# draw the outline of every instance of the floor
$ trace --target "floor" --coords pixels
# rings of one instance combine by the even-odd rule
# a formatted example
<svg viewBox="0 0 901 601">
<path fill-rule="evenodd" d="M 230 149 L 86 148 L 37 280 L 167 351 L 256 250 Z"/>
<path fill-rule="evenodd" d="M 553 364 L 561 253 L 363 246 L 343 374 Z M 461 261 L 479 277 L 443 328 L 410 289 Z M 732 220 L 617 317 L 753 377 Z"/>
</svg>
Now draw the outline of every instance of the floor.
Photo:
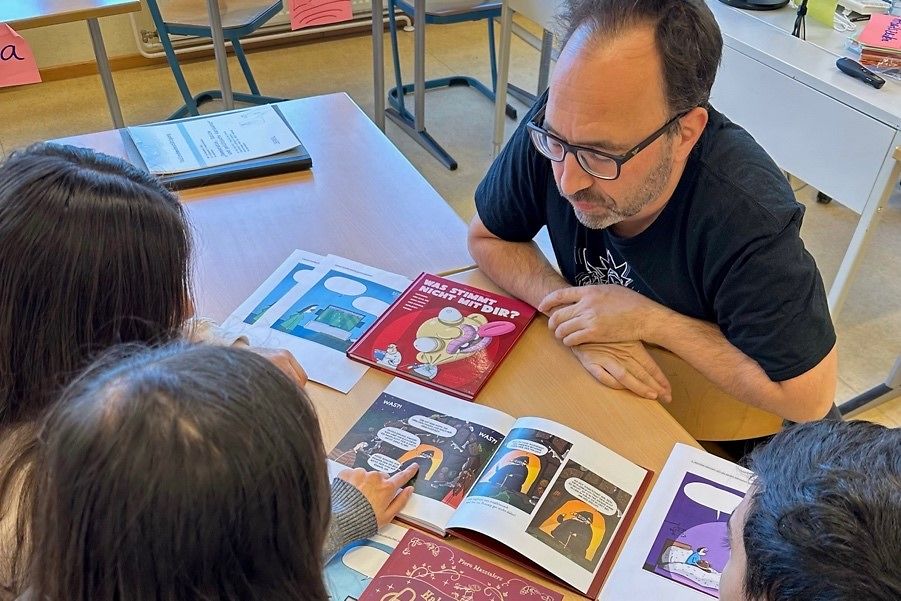
<svg viewBox="0 0 901 601">
<path fill-rule="evenodd" d="M 884 213 L 837 324 L 840 362 L 837 399 L 839 403 L 883 381 L 901 350 L 901 269 L 901 191 L 897 192 Z M 389 121 L 387 135 L 465 221 L 474 214 L 473 192 L 491 161 L 493 106 L 483 97 L 465 88 L 429 92 L 427 99 L 427 128 L 459 162 L 458 170 L 449 172 Z M 249 58 L 262 91 L 269 95 L 292 98 L 345 90 L 368 114 L 372 112 L 370 40 L 366 35 L 252 52 Z M 95 76 L 0 90 L 0 152 L 4 153 L 32 142 L 110 128 L 110 123 L 99 78 Z M 808 207 L 802 234 L 829 287 L 856 223 L 856 215 L 836 202 L 826 205 L 815 203 L 816 191 L 793 179 L 799 200 Z M 428 28 L 426 70 L 428 78 L 464 72 L 489 81 L 485 24 L 472 23 Z M 179 95 L 167 66 L 118 71 L 114 75 L 127 124 L 146 123 L 166 118 L 179 104 Z M 511 81 L 529 90 L 536 86 L 538 52 L 514 37 Z M 195 91 L 217 87 L 213 62 L 202 60 L 185 65 L 186 76 Z M 901 426 L 901 397 L 862 416 L 888 425 Z M 400 43 L 407 78 L 412 78 L 412 33 L 402 33 Z M 231 65 L 236 90 L 242 80 L 236 62 Z"/>
</svg>

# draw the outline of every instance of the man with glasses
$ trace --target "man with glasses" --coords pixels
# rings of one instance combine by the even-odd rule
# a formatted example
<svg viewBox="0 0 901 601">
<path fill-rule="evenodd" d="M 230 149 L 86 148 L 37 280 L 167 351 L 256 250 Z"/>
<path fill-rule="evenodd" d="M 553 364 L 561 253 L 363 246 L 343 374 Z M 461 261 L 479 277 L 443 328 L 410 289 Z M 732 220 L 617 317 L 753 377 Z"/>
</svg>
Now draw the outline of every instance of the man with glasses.
<svg viewBox="0 0 901 601">
<path fill-rule="evenodd" d="M 672 388 L 642 343 L 664 347 L 683 358 L 720 388 L 747 403 L 794 421 L 820 419 L 832 410 L 837 366 L 835 337 L 821 276 L 798 235 L 803 211 L 781 171 L 750 135 L 707 104 L 722 50 L 721 32 L 705 3 L 697 0 L 571 0 L 564 4 L 570 26 L 549 89 L 523 121 L 476 191 L 477 214 L 470 227 L 469 249 L 483 271 L 499 285 L 547 314 L 557 337 L 573 351 L 589 372 L 606 386 L 630 389 L 649 399 L 670 400 Z M 532 241 L 544 225 L 548 228 L 560 274 Z"/>
</svg>

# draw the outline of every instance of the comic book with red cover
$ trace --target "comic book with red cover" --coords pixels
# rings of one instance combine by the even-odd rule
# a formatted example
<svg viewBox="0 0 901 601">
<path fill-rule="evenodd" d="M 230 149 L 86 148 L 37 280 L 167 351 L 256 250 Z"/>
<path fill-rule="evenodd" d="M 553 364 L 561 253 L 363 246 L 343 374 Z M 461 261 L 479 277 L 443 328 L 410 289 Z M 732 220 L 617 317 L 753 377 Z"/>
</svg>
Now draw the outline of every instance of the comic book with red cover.
<svg viewBox="0 0 901 601">
<path fill-rule="evenodd" d="M 474 601 L 562 601 L 563 595 L 472 555 L 464 552 L 432 537 L 413 531 L 409 531 L 360 597 L 358 601 L 437 601 L 447 599 Z"/>
<path fill-rule="evenodd" d="M 423 272 L 382 315 L 379 319 L 347 352 L 348 356 L 395 375 L 468 400 L 475 397 L 525 330 L 535 315 L 535 309 L 524 302 Z"/>
</svg>

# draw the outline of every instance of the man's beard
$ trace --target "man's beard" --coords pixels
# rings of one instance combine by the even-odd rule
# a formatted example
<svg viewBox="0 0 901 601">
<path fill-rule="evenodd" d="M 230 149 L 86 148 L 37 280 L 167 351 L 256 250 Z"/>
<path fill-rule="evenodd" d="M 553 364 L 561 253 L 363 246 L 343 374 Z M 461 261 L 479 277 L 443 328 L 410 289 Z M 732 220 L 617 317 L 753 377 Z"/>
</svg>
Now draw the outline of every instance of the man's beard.
<svg viewBox="0 0 901 601">
<path fill-rule="evenodd" d="M 605 208 L 603 213 L 586 213 L 571 205 L 578 220 L 581 224 L 590 229 L 603 229 L 611 226 L 637 214 L 649 204 L 658 198 L 667 184 L 672 171 L 672 152 L 668 146 L 659 162 L 647 176 L 642 184 L 622 202 L 615 201 L 612 197 L 587 189 L 581 190 L 572 195 L 563 195 L 568 201 L 579 203 L 588 203 Z"/>
</svg>

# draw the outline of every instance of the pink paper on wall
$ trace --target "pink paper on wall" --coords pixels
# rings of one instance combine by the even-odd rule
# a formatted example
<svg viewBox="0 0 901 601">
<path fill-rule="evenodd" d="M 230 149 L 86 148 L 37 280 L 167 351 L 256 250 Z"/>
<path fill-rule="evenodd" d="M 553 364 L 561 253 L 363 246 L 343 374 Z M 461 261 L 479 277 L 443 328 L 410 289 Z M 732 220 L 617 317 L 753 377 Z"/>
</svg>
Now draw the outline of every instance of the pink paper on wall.
<svg viewBox="0 0 901 601">
<path fill-rule="evenodd" d="M 291 30 L 312 26 L 325 25 L 353 19 L 351 0 L 290 0 Z"/>
<path fill-rule="evenodd" d="M 7 24 L 0 23 L 0 87 L 6 87 L 42 82 L 34 55 L 26 41 Z"/>
</svg>

